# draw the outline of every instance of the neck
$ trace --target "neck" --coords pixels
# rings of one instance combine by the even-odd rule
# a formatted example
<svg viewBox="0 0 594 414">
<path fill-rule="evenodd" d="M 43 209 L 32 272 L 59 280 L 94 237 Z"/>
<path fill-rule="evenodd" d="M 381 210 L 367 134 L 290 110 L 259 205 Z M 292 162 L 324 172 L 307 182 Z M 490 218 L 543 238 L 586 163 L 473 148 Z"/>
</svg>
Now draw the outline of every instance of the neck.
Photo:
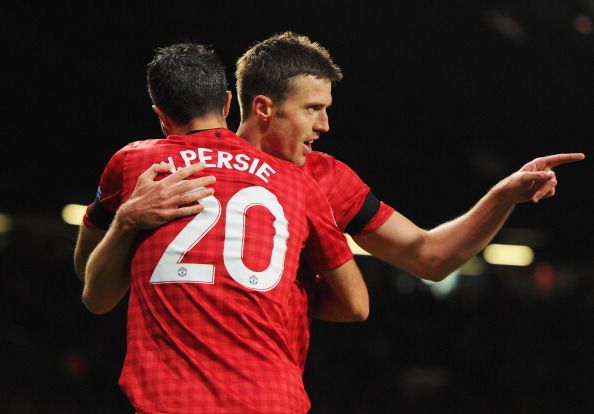
<svg viewBox="0 0 594 414">
<path fill-rule="evenodd" d="M 193 130 L 203 130 L 217 128 L 228 128 L 225 120 L 213 115 L 214 116 L 207 116 L 191 120 L 188 124 L 172 124 L 167 134 L 174 135 L 181 135 Z"/>
<path fill-rule="evenodd" d="M 251 122 L 249 119 L 246 121 L 242 121 L 239 126 L 237 130 L 236 134 L 251 144 L 258 149 L 262 150 L 262 145 L 261 145 L 264 134 L 265 131 L 255 122 Z"/>
</svg>

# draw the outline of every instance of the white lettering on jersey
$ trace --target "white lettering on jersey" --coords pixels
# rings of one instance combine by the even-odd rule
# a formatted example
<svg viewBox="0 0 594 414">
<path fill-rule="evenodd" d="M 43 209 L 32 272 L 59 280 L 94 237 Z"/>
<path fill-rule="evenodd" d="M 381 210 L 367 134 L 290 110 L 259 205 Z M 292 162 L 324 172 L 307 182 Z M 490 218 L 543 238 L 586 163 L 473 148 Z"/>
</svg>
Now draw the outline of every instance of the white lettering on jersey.
<svg viewBox="0 0 594 414">
<path fill-rule="evenodd" d="M 198 147 L 197 151 L 191 150 L 184 150 L 179 152 L 183 165 L 186 167 L 197 162 L 203 162 L 206 168 L 220 168 L 233 169 L 239 171 L 245 171 L 256 176 L 268 184 L 270 177 L 277 172 L 268 164 L 258 158 L 252 158 L 248 155 L 242 153 L 234 155 L 228 152 Z M 167 156 L 167 163 L 171 165 L 170 171 L 173 172 L 183 168 L 175 165 L 173 156 Z"/>
</svg>

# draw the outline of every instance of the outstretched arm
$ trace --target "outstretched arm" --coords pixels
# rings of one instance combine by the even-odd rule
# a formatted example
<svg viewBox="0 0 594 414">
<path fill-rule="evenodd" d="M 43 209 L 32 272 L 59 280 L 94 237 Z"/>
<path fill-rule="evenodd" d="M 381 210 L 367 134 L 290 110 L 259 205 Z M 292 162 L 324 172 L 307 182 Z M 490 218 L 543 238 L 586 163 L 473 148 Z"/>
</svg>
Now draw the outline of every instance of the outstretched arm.
<svg viewBox="0 0 594 414">
<path fill-rule="evenodd" d="M 139 177 L 137 184 L 130 198 L 120 206 L 108 231 L 106 232 L 81 225 L 78 242 L 75 251 L 75 268 L 80 278 L 86 282 L 83 291 L 83 301 L 92 313 L 104 313 L 116 306 L 129 288 L 129 267 L 135 239 L 139 230 L 155 228 L 175 219 L 200 212 L 204 208 L 197 201 L 213 193 L 212 189 L 203 187 L 211 184 L 215 181 L 214 177 L 209 176 L 188 180 L 184 179 L 205 168 L 199 163 L 180 170 L 160 181 L 155 181 L 156 176 L 169 171 L 169 165 L 155 164 Z"/>
<path fill-rule="evenodd" d="M 381 226 L 374 231 L 353 235 L 353 239 L 363 248 L 383 260 L 423 278 L 434 280 L 441 280 L 483 249 L 493 238 L 503 225 L 516 204 L 532 201 L 536 203 L 555 194 L 557 181 L 553 168 L 564 164 L 583 160 L 585 155 L 580 153 L 559 154 L 537 158 L 524 165 L 521 169 L 500 181 L 466 213 L 431 230 L 423 230 L 402 215 L 396 212 Z"/>
</svg>

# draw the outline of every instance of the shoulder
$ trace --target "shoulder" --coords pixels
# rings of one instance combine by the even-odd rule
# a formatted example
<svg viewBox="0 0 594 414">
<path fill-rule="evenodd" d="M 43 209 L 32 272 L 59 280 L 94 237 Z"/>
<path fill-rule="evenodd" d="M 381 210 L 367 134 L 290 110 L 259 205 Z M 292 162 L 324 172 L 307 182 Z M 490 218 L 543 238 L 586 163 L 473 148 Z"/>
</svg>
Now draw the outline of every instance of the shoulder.
<svg viewBox="0 0 594 414">
<path fill-rule="evenodd" d="M 306 157 L 306 162 L 304 166 L 306 168 L 315 168 L 321 165 L 323 166 L 327 166 L 335 164 L 338 160 L 331 155 L 323 152 L 317 151 L 313 151 Z"/>
<path fill-rule="evenodd" d="M 131 162 L 142 157 L 150 147 L 155 145 L 158 141 L 164 141 L 164 139 L 148 139 L 142 140 L 132 141 L 119 148 L 116 152 L 113 153 L 105 167 L 104 172 L 105 176 L 123 175 L 124 171 Z"/>
<path fill-rule="evenodd" d="M 307 172 L 314 177 L 323 176 L 330 174 L 334 175 L 346 172 L 352 172 L 352 169 L 348 165 L 329 154 L 318 151 L 313 151 L 307 158 L 303 168 Z"/>
<path fill-rule="evenodd" d="M 115 157 L 120 156 L 124 156 L 131 152 L 138 151 L 146 149 L 155 145 L 161 141 L 166 141 L 163 138 L 159 139 L 146 139 L 131 141 L 126 144 L 118 149 L 113 155 Z"/>
</svg>

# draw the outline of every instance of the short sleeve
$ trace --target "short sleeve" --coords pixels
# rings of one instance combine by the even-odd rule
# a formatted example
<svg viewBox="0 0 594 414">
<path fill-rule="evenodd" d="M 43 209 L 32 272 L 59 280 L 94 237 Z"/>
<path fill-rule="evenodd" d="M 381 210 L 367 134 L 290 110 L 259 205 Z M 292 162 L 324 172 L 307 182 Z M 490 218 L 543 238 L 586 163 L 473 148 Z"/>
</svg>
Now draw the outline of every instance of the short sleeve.
<svg viewBox="0 0 594 414">
<path fill-rule="evenodd" d="M 392 213 L 394 209 L 378 199 L 371 191 L 369 186 L 346 164 L 325 153 L 315 152 L 309 156 L 305 165 L 305 170 L 318 184 L 330 203 L 337 225 L 342 231 L 352 234 L 374 230 L 386 221 Z"/>
<path fill-rule="evenodd" d="M 84 224 L 91 227 L 107 230 L 114 216 L 117 209 L 122 201 L 123 175 L 126 156 L 126 146 L 113 155 L 106 166 L 101 176 L 95 199 L 87 208 L 83 220 Z"/>
</svg>

